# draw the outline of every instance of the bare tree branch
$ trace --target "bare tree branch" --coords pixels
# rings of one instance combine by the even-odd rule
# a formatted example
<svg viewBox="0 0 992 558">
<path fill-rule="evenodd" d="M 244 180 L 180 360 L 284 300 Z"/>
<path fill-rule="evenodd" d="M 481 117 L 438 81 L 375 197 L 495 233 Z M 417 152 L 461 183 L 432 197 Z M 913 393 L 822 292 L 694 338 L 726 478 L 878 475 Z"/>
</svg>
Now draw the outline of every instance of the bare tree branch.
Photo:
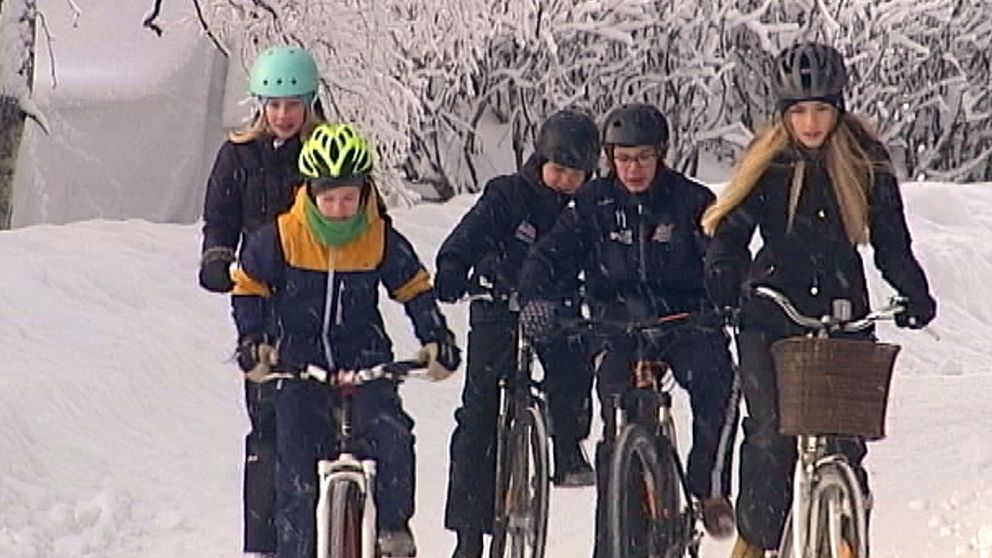
<svg viewBox="0 0 992 558">
<path fill-rule="evenodd" d="M 160 13 L 163 0 L 155 0 L 151 13 L 143 20 L 143 26 L 152 30 L 157 36 L 161 37 L 164 31 L 155 21 L 158 17 Z"/>
<path fill-rule="evenodd" d="M 69 7 L 72 12 L 72 27 L 77 27 L 79 17 L 82 13 L 81 10 L 74 0 L 66 0 Z"/>
<path fill-rule="evenodd" d="M 192 0 L 197 16 L 203 30 L 207 35 L 216 47 L 225 57 L 230 58 L 230 51 L 220 42 L 209 26 L 204 16 L 199 0 Z"/>
<path fill-rule="evenodd" d="M 46 40 L 46 48 L 49 54 L 50 66 L 50 73 L 52 81 L 52 89 L 56 88 L 58 84 L 55 68 L 55 59 L 52 47 L 52 37 L 47 24 L 47 20 L 43 12 L 39 11 L 37 14 L 37 19 L 40 20 Z"/>
</svg>

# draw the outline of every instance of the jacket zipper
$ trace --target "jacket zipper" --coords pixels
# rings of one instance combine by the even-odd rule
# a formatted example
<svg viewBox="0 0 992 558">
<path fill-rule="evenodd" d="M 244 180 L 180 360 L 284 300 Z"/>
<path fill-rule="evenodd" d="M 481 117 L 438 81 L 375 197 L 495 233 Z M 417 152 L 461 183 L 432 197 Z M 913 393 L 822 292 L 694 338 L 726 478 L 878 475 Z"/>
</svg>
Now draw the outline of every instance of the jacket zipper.
<svg viewBox="0 0 992 558">
<path fill-rule="evenodd" d="M 325 298 L 325 306 L 323 316 L 322 336 L 321 341 L 324 347 L 324 351 L 328 366 L 328 371 L 334 371 L 335 365 L 330 338 L 330 320 L 333 307 L 334 293 L 334 252 L 332 247 L 328 247 L 328 259 L 327 282 Z"/>
</svg>

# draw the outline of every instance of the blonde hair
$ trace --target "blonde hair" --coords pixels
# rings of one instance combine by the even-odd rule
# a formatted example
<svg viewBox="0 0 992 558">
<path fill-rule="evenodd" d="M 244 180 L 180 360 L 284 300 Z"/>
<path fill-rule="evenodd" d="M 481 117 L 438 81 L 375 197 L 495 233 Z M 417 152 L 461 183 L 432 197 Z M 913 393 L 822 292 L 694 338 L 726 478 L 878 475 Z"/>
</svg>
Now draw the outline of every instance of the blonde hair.
<svg viewBox="0 0 992 558">
<path fill-rule="evenodd" d="M 874 183 L 876 170 L 890 171 L 887 160 L 874 159 L 866 149 L 864 142 L 878 142 L 877 136 L 862 118 L 846 112 L 841 114 L 837 125 L 824 146 L 827 173 L 837 199 L 847 236 L 853 244 L 864 244 L 868 238 L 868 194 Z M 704 232 L 712 236 L 723 219 L 746 199 L 779 154 L 789 146 L 792 137 L 785 120 L 777 117 L 770 125 L 761 131 L 748 147 L 730 182 L 718 200 L 706 210 L 702 218 Z M 790 229 L 794 219 L 796 208 L 805 180 L 805 162 L 800 159 L 794 166 L 789 195 L 788 222 Z"/>
<path fill-rule="evenodd" d="M 264 106 L 257 111 L 250 123 L 243 127 L 230 133 L 229 138 L 231 142 L 238 144 L 248 143 L 273 132 L 272 131 L 265 116 Z M 316 127 L 324 121 L 317 117 L 311 104 L 305 104 L 305 110 L 306 116 L 299 132 L 300 141 L 305 141 Z"/>
</svg>

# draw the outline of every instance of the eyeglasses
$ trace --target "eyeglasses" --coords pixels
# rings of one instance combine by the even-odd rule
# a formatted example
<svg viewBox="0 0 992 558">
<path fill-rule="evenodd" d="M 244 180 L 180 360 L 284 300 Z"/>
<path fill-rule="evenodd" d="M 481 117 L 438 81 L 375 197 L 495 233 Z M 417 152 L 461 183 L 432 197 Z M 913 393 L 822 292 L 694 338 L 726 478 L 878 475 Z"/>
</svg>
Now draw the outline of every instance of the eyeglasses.
<svg viewBox="0 0 992 558">
<path fill-rule="evenodd" d="M 643 167 L 657 160 L 658 156 L 656 153 L 643 153 L 636 156 L 631 156 L 624 154 L 616 155 L 612 158 L 617 167 L 629 167 L 635 165 L 639 167 Z"/>
</svg>

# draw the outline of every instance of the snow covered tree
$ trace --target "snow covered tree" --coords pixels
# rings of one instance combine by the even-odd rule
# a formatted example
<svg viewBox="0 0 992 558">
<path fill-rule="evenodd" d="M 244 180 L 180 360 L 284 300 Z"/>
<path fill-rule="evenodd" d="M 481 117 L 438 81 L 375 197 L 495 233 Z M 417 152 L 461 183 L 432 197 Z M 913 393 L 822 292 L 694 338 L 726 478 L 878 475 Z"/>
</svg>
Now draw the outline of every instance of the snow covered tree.
<svg viewBox="0 0 992 558">
<path fill-rule="evenodd" d="M 769 81 L 772 59 L 782 48 L 798 40 L 821 40 L 843 51 L 853 73 L 847 107 L 874 118 L 903 175 L 948 180 L 992 180 L 992 0 L 928 0 L 923 9 L 915 0 L 498 0 L 203 0 L 206 22 L 223 37 L 245 45 L 241 58 L 247 66 L 258 50 L 277 43 L 298 44 L 313 52 L 325 73 L 323 98 L 332 118 L 356 120 L 376 138 L 383 160 L 386 190 L 393 199 L 415 200 L 402 179 L 430 183 L 442 198 L 481 186 L 474 165 L 483 114 L 492 114 L 509 126 L 518 167 L 531 147 L 537 126 L 550 112 L 570 105 L 589 110 L 600 117 L 622 102 L 641 101 L 657 104 L 669 119 L 672 130 L 670 164 L 696 174 L 704 151 L 731 158 L 775 112 Z"/>
<path fill-rule="evenodd" d="M 37 12 L 35 0 L 0 0 L 0 229 L 9 229 L 12 211 L 14 171 L 28 111 L 34 66 L 35 31 Z"/>
</svg>

